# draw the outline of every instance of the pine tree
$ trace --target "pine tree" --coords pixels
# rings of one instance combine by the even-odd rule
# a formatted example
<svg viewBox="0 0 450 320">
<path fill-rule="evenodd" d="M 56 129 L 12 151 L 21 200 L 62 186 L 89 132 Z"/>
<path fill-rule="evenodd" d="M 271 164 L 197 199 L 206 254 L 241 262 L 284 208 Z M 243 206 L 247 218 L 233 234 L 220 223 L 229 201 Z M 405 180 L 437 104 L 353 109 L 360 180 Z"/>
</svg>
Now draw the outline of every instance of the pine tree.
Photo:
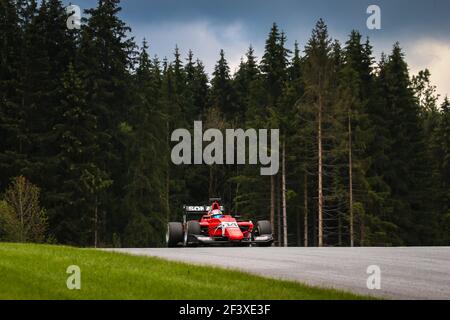
<svg viewBox="0 0 450 320">
<path fill-rule="evenodd" d="M 241 124 L 245 123 L 245 116 L 249 107 L 250 92 L 253 82 L 256 81 L 260 74 L 255 55 L 254 54 L 254 50 L 252 46 L 250 46 L 247 52 L 245 57 L 245 61 L 242 60 L 233 80 L 233 86 L 236 93 L 238 109 L 238 120 Z"/>
<path fill-rule="evenodd" d="M 207 107 L 208 99 L 209 85 L 209 81 L 208 76 L 205 71 L 205 68 L 202 62 L 197 58 L 194 71 L 195 77 L 194 76 L 195 82 L 194 80 L 195 85 L 193 89 L 194 93 L 194 104 L 199 111 L 199 118 L 204 114 Z"/>
<path fill-rule="evenodd" d="M 297 236 L 297 244 L 301 246 L 301 233 L 303 224 L 303 240 L 305 245 L 308 245 L 308 179 L 307 167 L 308 159 L 304 158 L 303 153 L 306 149 L 302 142 L 303 138 L 300 132 L 303 128 L 303 124 L 297 116 L 299 115 L 297 111 L 298 104 L 304 95 L 303 74 L 303 63 L 299 47 L 297 40 L 294 44 L 293 56 L 288 69 L 288 80 L 285 85 L 282 97 L 279 104 L 279 108 L 285 134 L 286 145 L 289 150 L 289 156 L 286 160 L 289 173 L 286 178 L 292 188 L 286 188 L 286 191 L 289 195 L 290 201 L 289 208 L 293 208 L 290 213 L 293 219 L 297 221 L 297 226 L 296 230 Z"/>
<path fill-rule="evenodd" d="M 130 87 L 131 77 L 128 70 L 132 68 L 135 44 L 128 36 L 130 29 L 118 16 L 120 11 L 119 0 L 99 0 L 97 8 L 85 10 L 89 16 L 82 28 L 79 55 L 79 66 L 82 77 L 88 91 L 86 99 L 98 121 L 98 130 L 102 135 L 98 137 L 102 153 L 92 160 L 100 170 L 106 174 L 105 180 L 112 180 L 113 184 L 109 189 L 103 188 L 103 192 L 98 198 L 100 216 L 102 220 L 96 226 L 105 231 L 106 242 L 111 237 L 113 233 L 120 234 L 128 218 L 125 208 L 121 207 L 124 203 L 120 200 L 124 192 L 128 162 L 124 159 L 129 128 L 129 122 L 131 99 Z M 98 180 L 88 176 L 91 185 L 97 185 Z M 96 193 L 99 189 L 96 186 L 92 191 Z M 101 187 L 106 186 L 100 182 Z"/>
<path fill-rule="evenodd" d="M 87 179 L 89 177 L 101 184 L 109 185 L 110 181 L 106 173 L 95 164 L 94 160 L 101 151 L 99 147 L 99 136 L 97 119 L 92 110 L 88 105 L 86 99 L 86 89 L 79 75 L 71 63 L 62 80 L 63 86 L 61 93 L 62 98 L 59 110 L 61 122 L 54 127 L 57 138 L 58 152 L 57 156 L 59 160 L 58 167 L 58 176 L 64 177 L 59 186 L 59 197 L 56 206 L 55 212 L 50 221 L 53 233 L 60 242 L 74 244 L 89 245 L 94 237 L 96 218 L 95 214 L 98 210 L 98 193 L 103 188 L 95 189 Z"/>
<path fill-rule="evenodd" d="M 389 151 L 392 147 L 393 140 L 389 128 L 392 124 L 389 114 L 389 108 L 384 91 L 386 79 L 386 73 L 387 57 L 383 52 L 381 58 L 376 67 L 370 91 L 365 96 L 369 100 L 364 109 L 367 114 L 370 127 L 368 143 L 366 147 L 366 152 L 369 162 L 366 174 L 370 189 L 366 199 L 367 203 L 367 212 L 366 219 L 360 220 L 359 240 L 361 245 L 373 245 L 382 244 L 397 245 L 401 244 L 401 240 L 398 234 L 398 228 L 392 221 L 392 215 L 394 210 L 390 186 L 385 178 L 385 172 L 389 170 L 390 163 L 389 156 Z M 367 44 L 365 51 L 369 51 Z"/>
<path fill-rule="evenodd" d="M 265 118 L 263 105 L 265 93 L 262 87 L 262 78 L 253 47 L 250 45 L 235 74 L 233 80 L 233 86 L 236 96 L 237 112 L 235 119 L 234 127 L 242 128 L 261 127 L 260 119 Z M 248 166 L 236 166 L 232 170 L 234 171 L 229 181 L 234 188 L 233 197 L 233 210 L 242 214 L 248 214 L 248 218 L 257 214 L 262 214 L 260 217 L 266 219 L 264 212 L 266 211 L 265 198 L 264 194 L 267 192 L 263 186 L 265 182 L 260 178 L 255 178 L 258 174 L 254 166 L 246 165 Z M 251 206 L 252 203 L 257 206 Z"/>
<path fill-rule="evenodd" d="M 289 82 L 298 82 L 299 79 L 301 79 L 302 73 L 302 60 L 300 56 L 300 52 L 299 45 L 297 41 L 295 41 L 294 46 L 294 53 L 289 70 Z"/>
<path fill-rule="evenodd" d="M 19 146 L 26 158 L 21 162 L 19 170 L 42 188 L 42 201 L 44 206 L 52 208 L 60 196 L 58 190 L 60 182 L 56 174 L 50 174 L 56 172 L 58 164 L 57 151 L 55 147 L 55 137 L 54 126 L 59 120 L 57 116 L 57 110 L 60 99 L 61 79 L 66 69 L 68 63 L 74 59 L 73 53 L 75 45 L 73 38 L 74 34 L 68 31 L 66 25 L 66 15 L 61 1 L 56 0 L 41 1 L 39 8 L 34 1 L 19 3 L 20 20 L 23 30 L 23 40 L 20 55 L 24 62 L 21 66 L 19 90 L 21 98 L 20 109 L 22 125 Z M 54 212 L 49 208 L 48 212 L 50 219 Z"/>
<path fill-rule="evenodd" d="M 236 106 L 235 95 L 232 85 L 230 71 L 228 64 L 225 58 L 225 54 L 222 49 L 220 52 L 220 59 L 218 60 L 214 70 L 213 75 L 211 82 L 210 105 L 220 111 L 224 115 L 227 120 L 234 120 L 235 115 L 238 111 Z"/>
<path fill-rule="evenodd" d="M 186 79 L 187 75 L 186 70 L 182 64 L 181 60 L 181 56 L 176 46 L 174 54 L 174 61 L 170 63 L 165 59 L 163 63 L 161 94 L 161 110 L 167 115 L 166 120 L 166 142 L 167 150 L 170 150 L 170 140 L 172 131 L 179 128 L 192 128 L 193 124 L 192 119 L 197 118 L 195 108 L 193 104 L 193 96 Z M 190 177 L 191 173 L 196 177 L 196 168 L 190 168 L 183 166 L 177 166 L 171 163 L 166 173 L 166 192 L 168 195 L 166 208 L 168 207 L 167 219 L 171 221 L 181 218 L 183 204 L 187 203 L 199 196 L 196 192 L 197 188 L 191 188 L 187 187 L 194 181 Z"/>
<path fill-rule="evenodd" d="M 208 77 L 204 69 L 203 63 L 199 60 L 194 61 L 194 57 L 192 51 L 189 51 L 186 66 L 185 64 L 186 81 L 185 100 L 188 107 L 187 108 L 188 115 L 187 116 L 188 122 L 191 123 L 195 120 L 200 120 L 207 106 L 208 86 Z"/>
<path fill-rule="evenodd" d="M 192 122 L 200 112 L 200 107 L 194 104 L 194 100 L 195 80 L 196 72 L 195 67 L 194 56 L 192 50 L 189 50 L 186 64 L 184 67 L 186 82 L 186 86 L 185 90 L 184 95 L 186 106 L 186 110 L 188 122 Z"/>
<path fill-rule="evenodd" d="M 427 164 L 422 167 L 423 172 L 420 177 L 421 183 L 421 187 L 425 192 L 435 195 L 439 194 L 433 176 L 434 164 L 436 164 L 433 152 L 434 142 L 434 132 L 439 123 L 440 116 L 438 104 L 439 95 L 436 92 L 436 86 L 431 84 L 431 74 L 428 69 L 420 71 L 416 76 L 412 76 L 411 87 L 419 107 L 421 122 L 423 129 L 424 148 L 422 161 Z M 440 222 L 439 213 L 440 215 L 440 202 L 436 197 L 435 201 L 429 201 L 429 195 L 424 195 L 421 210 L 427 213 L 427 218 L 428 222 L 425 228 L 428 231 L 421 231 L 428 234 L 427 244 L 437 244 L 439 236 L 437 235 L 436 230 L 439 230 Z"/>
<path fill-rule="evenodd" d="M 175 59 L 173 63 L 174 87 L 175 91 L 181 93 L 185 90 L 186 76 L 184 68 L 181 59 L 181 54 L 180 54 L 178 46 L 176 46 L 174 51 L 174 55 Z M 182 111 L 184 111 L 183 108 Z"/>
<path fill-rule="evenodd" d="M 327 28 L 323 20 L 319 20 L 313 30 L 312 35 L 305 48 L 305 66 L 304 71 L 305 93 L 304 109 L 308 112 L 312 112 L 314 116 L 314 120 L 317 126 L 314 130 L 317 143 L 315 155 L 317 158 L 317 207 L 318 213 L 317 217 L 318 229 L 318 245 L 323 246 L 324 242 L 323 225 L 324 203 L 323 187 L 324 167 L 324 145 L 323 147 L 324 114 L 328 109 L 330 102 L 330 94 L 332 65 L 330 57 L 331 49 L 331 41 L 328 36 Z"/>
<path fill-rule="evenodd" d="M 127 177 L 126 192 L 124 197 L 130 218 L 124 232 L 124 246 L 158 246 L 162 244 L 165 217 L 167 216 L 165 185 L 165 175 L 169 158 L 162 156 L 168 153 L 166 146 L 165 119 L 166 115 L 161 111 L 160 96 L 159 66 L 153 64 L 148 55 L 148 44 L 144 41 L 138 60 L 138 65 L 135 77 L 135 102 L 130 111 L 130 130 L 127 135 L 127 161 L 129 165 Z"/>
<path fill-rule="evenodd" d="M 20 108 L 23 124 L 21 127 L 21 140 L 19 143 L 21 153 L 26 154 L 26 160 L 20 165 L 20 172 L 39 185 L 44 181 L 43 177 L 39 175 L 44 172 L 43 168 L 48 164 L 54 165 L 54 158 L 44 164 L 46 152 L 49 145 L 45 143 L 49 132 L 48 130 L 52 125 L 53 116 L 49 99 L 48 87 L 53 88 L 52 80 L 50 78 L 50 60 L 45 45 L 48 40 L 46 36 L 47 32 L 45 27 L 47 17 L 48 5 L 46 1 L 43 1 L 38 9 L 35 7 L 35 3 L 30 3 L 30 7 L 26 7 L 28 16 L 27 19 L 28 23 L 24 25 L 22 51 L 22 62 L 21 75 L 19 88 L 21 97 Z M 44 189 L 43 196 L 45 205 L 45 193 L 46 187 L 42 186 Z"/>
<path fill-rule="evenodd" d="M 431 149 L 433 157 L 433 171 L 432 175 L 433 179 L 432 200 L 435 204 L 434 209 L 437 216 L 437 224 L 433 225 L 436 236 L 436 244 L 448 244 L 450 240 L 449 232 L 450 230 L 450 160 L 450 102 L 446 96 L 441 106 L 439 121 L 434 131 L 431 142 Z"/>
<path fill-rule="evenodd" d="M 266 41 L 265 48 L 265 52 L 262 58 L 260 68 L 266 79 L 266 87 L 269 93 L 268 100 L 269 98 L 268 105 L 272 106 L 276 105 L 278 100 L 281 95 L 284 86 L 284 82 L 287 78 L 287 70 L 289 50 L 287 50 L 284 46 L 286 39 L 284 32 L 280 34 L 277 24 L 274 23 L 270 31 L 268 39 Z"/>
<path fill-rule="evenodd" d="M 14 1 L 9 0 L 0 2 L 0 136 L 3 137 L 0 143 L 0 188 L 5 188 L 9 178 L 18 172 L 20 165 L 20 160 L 23 156 L 21 145 L 22 135 L 24 128 L 24 115 L 21 108 L 20 87 L 22 32 L 20 28 L 20 21 L 16 9 Z"/>
<path fill-rule="evenodd" d="M 289 50 L 285 48 L 286 38 L 284 32 L 279 32 L 278 27 L 274 22 L 265 45 L 265 51 L 261 61 L 260 67 L 266 92 L 265 102 L 262 106 L 266 115 L 262 120 L 266 122 L 259 125 L 266 127 L 277 128 L 284 124 L 280 122 L 281 113 L 279 104 L 287 77 L 287 70 Z M 270 214 L 272 226 L 274 228 L 275 197 L 275 185 L 276 181 L 275 177 L 271 177 L 270 182 Z M 281 128 L 281 139 L 284 140 L 285 132 L 284 128 Z M 286 191 L 283 185 L 279 190 Z M 284 205 L 285 196 L 283 193 L 282 197 Z M 281 154 L 285 154 L 284 147 Z M 285 178 L 280 180 L 285 183 Z M 281 144 L 285 146 L 285 142 Z"/>
<path fill-rule="evenodd" d="M 400 228 L 400 237 L 408 244 L 419 244 L 427 239 L 418 236 L 417 229 L 423 224 L 418 221 L 425 222 L 427 215 L 423 207 L 423 200 L 427 190 L 422 190 L 421 182 L 426 176 L 422 166 L 425 152 L 422 126 L 419 107 L 415 100 L 411 87 L 407 65 L 398 42 L 394 47 L 385 66 L 384 75 L 385 79 L 382 88 L 382 92 L 387 108 L 386 113 L 380 116 L 385 118 L 392 141 L 392 146 L 387 153 L 390 163 L 383 173 L 386 182 L 392 191 L 392 198 L 395 214 L 389 220 Z"/>
<path fill-rule="evenodd" d="M 355 224 L 359 223 L 360 231 L 365 229 L 364 223 L 371 209 L 369 200 L 371 192 L 374 195 L 376 191 L 370 188 L 370 183 L 367 172 L 370 161 L 370 156 L 367 152 L 367 147 L 371 139 L 369 118 L 366 112 L 372 105 L 371 93 L 373 85 L 371 48 L 368 40 L 363 45 L 359 32 L 352 31 L 346 44 L 344 55 L 345 64 L 339 76 L 340 81 L 338 93 L 338 111 L 345 115 L 342 119 L 348 141 L 344 145 L 348 160 L 348 175 L 344 175 L 347 182 L 346 192 L 348 199 L 348 216 L 350 245 L 354 246 L 358 237 L 360 246 L 366 244 L 365 239 L 357 236 Z M 359 212 L 355 217 L 355 210 Z"/>
</svg>

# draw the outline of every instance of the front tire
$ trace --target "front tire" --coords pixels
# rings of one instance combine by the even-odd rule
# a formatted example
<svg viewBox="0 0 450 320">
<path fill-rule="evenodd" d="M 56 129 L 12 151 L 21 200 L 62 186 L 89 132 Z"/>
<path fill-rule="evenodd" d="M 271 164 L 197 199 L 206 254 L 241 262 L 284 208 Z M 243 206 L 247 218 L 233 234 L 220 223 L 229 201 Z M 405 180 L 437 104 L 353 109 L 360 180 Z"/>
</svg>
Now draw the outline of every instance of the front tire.
<svg viewBox="0 0 450 320">
<path fill-rule="evenodd" d="M 183 241 L 183 228 L 182 223 L 176 222 L 169 222 L 166 235 L 166 241 L 167 245 L 169 248 L 176 247 L 179 243 Z"/>
<path fill-rule="evenodd" d="M 256 235 L 260 236 L 264 235 L 268 235 L 272 236 L 272 229 L 270 221 L 262 220 L 264 221 L 258 221 L 256 225 Z M 273 244 L 270 242 L 266 242 L 268 243 L 259 243 L 258 246 L 263 247 L 269 247 Z"/>
<path fill-rule="evenodd" d="M 189 245 L 190 235 L 201 235 L 201 227 L 199 222 L 197 221 L 188 221 L 186 225 L 186 229 L 184 235 L 184 245 L 187 246 Z"/>
<path fill-rule="evenodd" d="M 262 220 L 264 221 L 258 221 L 256 226 L 256 230 L 259 236 L 260 235 L 272 235 L 272 229 L 270 221 Z"/>
</svg>

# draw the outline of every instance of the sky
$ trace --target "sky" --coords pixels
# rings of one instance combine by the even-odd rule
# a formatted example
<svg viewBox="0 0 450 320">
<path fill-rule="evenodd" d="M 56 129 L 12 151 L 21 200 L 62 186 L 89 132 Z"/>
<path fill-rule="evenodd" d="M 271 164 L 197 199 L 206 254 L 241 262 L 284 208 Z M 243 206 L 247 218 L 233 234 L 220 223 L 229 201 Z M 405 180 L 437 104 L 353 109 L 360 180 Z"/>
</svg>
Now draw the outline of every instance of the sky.
<svg viewBox="0 0 450 320">
<path fill-rule="evenodd" d="M 179 47 L 181 54 L 185 57 L 190 48 L 195 56 L 204 62 L 207 71 L 211 73 L 218 58 L 220 49 L 224 49 L 231 70 L 235 71 L 242 57 L 250 44 L 254 47 L 257 57 L 262 57 L 264 44 L 273 21 L 286 33 L 288 40 L 287 45 L 292 48 L 295 40 L 299 41 L 300 49 L 305 45 L 317 20 L 322 17 L 329 28 L 330 35 L 341 42 L 345 42 L 351 30 L 356 29 L 369 38 L 374 48 L 374 54 L 377 59 L 382 52 L 389 53 L 394 43 L 398 41 L 404 50 L 411 74 L 426 68 L 430 69 L 432 83 L 437 86 L 437 91 L 442 97 L 450 93 L 450 20 L 447 16 L 450 12 L 450 1 L 446 0 L 371 0 L 258 0 L 122 0 L 120 17 L 132 28 L 132 35 L 139 44 L 145 37 L 150 44 L 150 54 L 172 59 L 175 45 Z M 381 30 L 369 30 L 365 24 L 370 15 L 366 11 L 369 5 L 378 5 L 381 10 Z M 97 0 L 69 0 L 73 4 L 79 5 L 82 10 L 96 6 Z"/>
</svg>

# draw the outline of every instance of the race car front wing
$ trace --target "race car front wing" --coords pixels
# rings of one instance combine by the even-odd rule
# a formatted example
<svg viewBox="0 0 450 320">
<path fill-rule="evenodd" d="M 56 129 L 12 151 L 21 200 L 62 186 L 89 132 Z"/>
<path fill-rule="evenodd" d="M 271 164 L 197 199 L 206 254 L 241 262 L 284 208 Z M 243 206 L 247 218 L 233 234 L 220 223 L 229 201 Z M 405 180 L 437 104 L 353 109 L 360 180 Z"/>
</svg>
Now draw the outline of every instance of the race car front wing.
<svg viewBox="0 0 450 320">
<path fill-rule="evenodd" d="M 193 245 L 223 245 L 227 244 L 236 245 L 255 245 L 262 244 L 267 245 L 272 244 L 274 240 L 272 235 L 262 235 L 253 237 L 253 239 L 249 238 L 245 238 L 238 241 L 234 241 L 230 240 L 225 237 L 211 237 L 203 235 L 190 235 L 188 240 L 188 244 Z"/>
</svg>

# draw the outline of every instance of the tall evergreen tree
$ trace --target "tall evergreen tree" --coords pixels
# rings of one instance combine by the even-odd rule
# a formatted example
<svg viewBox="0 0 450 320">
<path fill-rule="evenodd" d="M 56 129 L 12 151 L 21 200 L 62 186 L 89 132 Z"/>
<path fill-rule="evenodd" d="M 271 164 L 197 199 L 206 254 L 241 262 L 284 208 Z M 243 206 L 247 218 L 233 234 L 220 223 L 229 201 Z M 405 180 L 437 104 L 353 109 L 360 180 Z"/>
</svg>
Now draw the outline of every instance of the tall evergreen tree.
<svg viewBox="0 0 450 320">
<path fill-rule="evenodd" d="M 275 106 L 280 96 L 284 86 L 284 82 L 287 78 L 287 70 L 289 50 L 288 51 L 285 47 L 286 38 L 284 33 L 280 33 L 277 24 L 274 23 L 270 31 L 268 39 L 266 41 L 265 48 L 265 52 L 262 58 L 260 67 L 262 72 L 266 78 L 266 87 L 269 93 L 268 100 L 269 98 L 268 105 Z"/>
<path fill-rule="evenodd" d="M 316 126 L 313 131 L 317 142 L 314 153 L 317 160 L 316 174 L 317 178 L 317 188 L 316 192 L 317 198 L 317 242 L 318 246 L 324 246 L 324 227 L 323 223 L 324 213 L 324 187 L 323 183 L 324 175 L 324 122 L 329 111 L 332 91 L 331 89 L 333 65 L 330 58 L 331 52 L 331 41 L 329 37 L 327 28 L 323 20 L 319 20 L 313 30 L 312 35 L 305 48 L 305 61 L 304 76 L 305 88 L 304 105 L 303 109 L 307 112 L 311 112 L 313 121 L 308 124 Z"/>
<path fill-rule="evenodd" d="M 134 46 L 133 40 L 128 37 L 129 28 L 118 16 L 120 11 L 119 0 L 99 0 L 97 8 L 85 10 L 89 16 L 82 28 L 82 33 L 79 53 L 80 69 L 84 80 L 88 89 L 87 102 L 93 109 L 94 114 L 97 118 L 100 147 L 103 152 L 94 160 L 97 167 L 104 171 L 113 182 L 108 192 L 103 192 L 100 198 L 100 217 L 104 218 L 97 224 L 98 228 L 103 230 L 106 234 L 101 236 L 111 239 L 112 233 L 123 233 L 123 227 L 128 219 L 125 208 L 121 207 L 124 203 L 120 200 L 124 193 L 123 188 L 125 184 L 128 164 L 124 157 L 126 146 L 130 112 L 131 97 L 129 84 L 131 80 L 129 71 L 133 64 Z"/>
<path fill-rule="evenodd" d="M 144 41 L 138 60 L 138 65 L 135 77 L 135 101 L 130 111 L 130 130 L 127 134 L 127 161 L 129 165 L 127 172 L 127 184 L 125 188 L 125 200 L 130 217 L 124 232 L 124 239 L 123 244 L 127 246 L 160 246 L 162 243 L 164 226 L 166 222 L 167 210 L 166 206 L 167 200 L 165 181 L 165 173 L 167 169 L 168 158 L 163 156 L 169 152 L 166 148 L 165 121 L 166 115 L 162 112 L 160 102 L 160 83 L 159 79 L 160 73 L 159 66 L 151 61 L 148 54 L 148 44 Z"/>
<path fill-rule="evenodd" d="M 213 75 L 211 82 L 211 87 L 210 102 L 211 106 L 215 108 L 220 111 L 224 115 L 226 119 L 230 120 L 234 120 L 234 115 L 236 114 L 237 110 L 235 94 L 232 85 L 231 78 L 230 69 L 227 62 L 225 58 L 225 54 L 222 49 L 220 52 L 220 59 L 218 60 L 214 70 Z"/>
<path fill-rule="evenodd" d="M 279 108 L 279 104 L 280 100 L 287 76 L 287 70 L 289 50 L 285 48 L 286 38 L 284 31 L 280 33 L 277 24 L 274 23 L 269 33 L 268 39 L 266 41 L 264 54 L 262 58 L 260 68 L 263 76 L 266 95 L 265 102 L 262 106 L 266 116 L 264 117 L 265 123 L 261 123 L 260 126 L 274 128 L 278 128 L 284 123 L 280 123 L 280 118 L 281 114 Z M 275 200 L 276 196 L 275 192 L 276 188 L 276 177 L 272 176 L 270 182 L 270 219 L 273 228 L 274 224 Z M 281 135 L 283 141 L 285 130 L 281 127 Z"/>
<path fill-rule="evenodd" d="M 59 186 L 59 196 L 50 224 L 54 235 L 61 242 L 73 244 L 90 245 L 95 237 L 95 228 L 94 224 L 98 219 L 98 193 L 111 183 L 105 172 L 98 167 L 94 161 L 100 152 L 97 117 L 93 114 L 93 110 L 88 105 L 86 99 L 86 89 L 79 75 L 71 63 L 62 80 L 63 87 L 61 91 L 62 98 L 58 112 L 62 121 L 54 127 L 57 138 L 58 152 L 57 156 L 59 160 L 58 167 L 58 176 L 64 177 Z M 91 185 L 94 180 L 98 185 Z"/>
<path fill-rule="evenodd" d="M 199 120 L 204 112 L 207 106 L 208 86 L 208 77 L 204 69 L 202 62 L 198 59 L 194 62 L 194 57 L 192 51 L 189 51 L 187 60 L 187 64 L 185 65 L 186 81 L 185 100 L 188 106 L 187 110 L 188 112 L 187 117 L 190 124 L 194 120 Z"/>
<path fill-rule="evenodd" d="M 18 172 L 23 154 L 21 147 L 25 128 L 23 109 L 21 107 L 21 94 L 20 90 L 21 72 L 22 42 L 22 31 L 20 27 L 20 22 L 14 1 L 10 0 L 0 1 L 0 136 L 4 137 L 0 143 L 0 189 L 6 187 L 10 177 Z"/>
<path fill-rule="evenodd" d="M 400 227 L 400 236 L 406 244 L 417 244 L 427 240 L 417 234 L 417 227 L 426 225 L 419 222 L 427 220 L 427 212 L 424 212 L 423 202 L 426 191 L 422 189 L 423 185 L 423 180 L 426 176 L 423 166 L 425 152 L 422 126 L 419 107 L 415 100 L 412 90 L 407 65 L 404 59 L 404 55 L 398 43 L 394 47 L 385 66 L 384 81 L 382 87 L 382 92 L 387 109 L 385 114 L 379 115 L 386 119 L 392 144 L 388 154 L 390 164 L 383 173 L 387 183 L 392 191 L 392 198 L 394 210 L 394 214 L 389 220 Z M 420 234 L 425 237 L 425 231 Z"/>
<path fill-rule="evenodd" d="M 450 230 L 450 101 L 446 96 L 441 106 L 438 124 L 434 130 L 431 147 L 433 158 L 433 171 L 432 175 L 433 179 L 432 198 L 435 205 L 434 210 L 437 217 L 437 226 L 435 223 L 433 226 L 436 233 L 436 244 L 448 244 L 450 240 L 449 232 Z"/>
<path fill-rule="evenodd" d="M 245 121 L 245 115 L 249 107 L 250 92 L 254 81 L 258 79 L 259 73 L 259 68 L 257 64 L 256 57 L 254 54 L 254 50 L 252 46 L 250 46 L 247 52 L 245 57 L 245 61 L 241 61 L 240 65 L 234 77 L 233 81 L 233 85 L 236 93 L 238 109 L 239 122 L 244 123 Z"/>
</svg>

